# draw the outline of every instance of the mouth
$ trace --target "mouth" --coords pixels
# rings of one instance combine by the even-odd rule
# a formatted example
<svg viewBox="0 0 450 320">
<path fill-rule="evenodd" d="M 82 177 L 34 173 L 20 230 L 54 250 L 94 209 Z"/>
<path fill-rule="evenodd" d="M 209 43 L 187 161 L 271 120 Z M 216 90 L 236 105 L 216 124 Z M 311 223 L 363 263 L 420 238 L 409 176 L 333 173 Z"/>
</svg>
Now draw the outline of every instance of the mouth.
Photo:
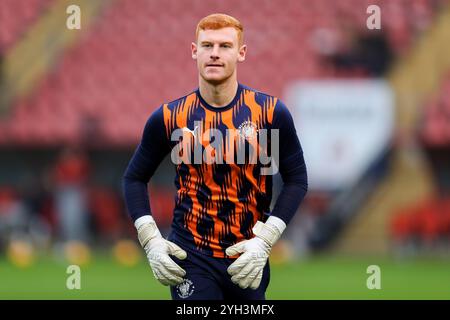
<svg viewBox="0 0 450 320">
<path fill-rule="evenodd" d="M 207 64 L 206 67 L 222 67 L 225 65 L 221 64 L 214 63 L 210 64 Z"/>
</svg>

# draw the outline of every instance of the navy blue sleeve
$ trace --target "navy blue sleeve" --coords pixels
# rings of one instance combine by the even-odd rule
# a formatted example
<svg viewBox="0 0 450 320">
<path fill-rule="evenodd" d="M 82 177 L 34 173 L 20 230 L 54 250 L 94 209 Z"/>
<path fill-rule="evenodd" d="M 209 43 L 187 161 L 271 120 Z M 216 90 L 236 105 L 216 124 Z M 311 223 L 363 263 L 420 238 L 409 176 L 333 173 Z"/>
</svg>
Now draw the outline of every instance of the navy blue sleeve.
<svg viewBox="0 0 450 320">
<path fill-rule="evenodd" d="M 292 117 L 286 106 L 279 99 L 275 107 L 272 125 L 272 129 L 279 129 L 279 159 L 278 168 L 283 181 L 283 185 L 280 193 L 276 201 L 273 209 L 271 215 L 278 217 L 288 224 L 297 211 L 306 194 L 308 187 L 307 174 L 306 167 L 303 155 L 303 151 L 296 131 Z"/>
<path fill-rule="evenodd" d="M 133 222 L 141 216 L 151 214 L 149 198 L 147 185 L 159 165 L 164 158 L 170 151 L 169 142 L 165 130 L 162 105 L 150 117 L 146 123 L 141 141 L 134 153 L 126 169 L 123 179 L 123 188 L 126 206 Z"/>
</svg>

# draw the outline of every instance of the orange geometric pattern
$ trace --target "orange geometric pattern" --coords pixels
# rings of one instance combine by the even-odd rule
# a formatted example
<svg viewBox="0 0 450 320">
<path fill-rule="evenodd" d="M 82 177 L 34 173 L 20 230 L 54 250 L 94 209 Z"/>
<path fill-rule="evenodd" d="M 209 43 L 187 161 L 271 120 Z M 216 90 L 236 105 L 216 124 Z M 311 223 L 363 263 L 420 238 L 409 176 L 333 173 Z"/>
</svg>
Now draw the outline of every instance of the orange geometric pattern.
<svg viewBox="0 0 450 320">
<path fill-rule="evenodd" d="M 192 152 L 196 139 L 200 138 L 202 154 L 206 156 L 200 164 L 182 162 L 176 165 L 176 183 L 177 189 L 174 213 L 174 228 L 180 233 L 184 233 L 184 240 L 194 242 L 195 248 L 216 257 L 225 257 L 225 250 L 228 246 L 253 236 L 251 229 L 258 219 L 261 219 L 263 212 L 270 210 L 272 176 L 260 175 L 260 169 L 263 165 L 257 162 L 252 164 L 247 156 L 244 163 L 236 161 L 236 153 L 242 148 L 256 150 L 254 154 L 259 155 L 258 139 L 239 139 L 240 127 L 250 123 L 257 133 L 259 129 L 270 129 L 277 98 L 243 87 L 229 106 L 215 109 L 204 102 L 199 95 L 198 91 L 168 104 L 163 105 L 163 115 L 167 137 L 173 149 L 179 141 L 171 141 L 172 133 L 177 129 L 187 128 L 181 139 L 189 139 Z M 213 142 L 208 132 L 212 129 L 219 130 L 223 138 L 218 147 L 211 148 Z M 218 154 L 223 156 L 223 161 L 208 164 L 206 160 L 214 157 Z M 225 160 L 230 153 L 232 161 Z"/>
</svg>

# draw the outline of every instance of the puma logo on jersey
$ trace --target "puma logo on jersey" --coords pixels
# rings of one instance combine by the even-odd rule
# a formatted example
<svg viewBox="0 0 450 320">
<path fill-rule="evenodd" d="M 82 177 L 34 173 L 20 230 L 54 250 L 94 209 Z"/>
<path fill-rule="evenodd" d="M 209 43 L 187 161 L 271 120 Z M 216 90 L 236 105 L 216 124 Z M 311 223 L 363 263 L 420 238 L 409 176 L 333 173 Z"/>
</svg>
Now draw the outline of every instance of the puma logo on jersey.
<svg viewBox="0 0 450 320">
<path fill-rule="evenodd" d="M 184 132 L 186 131 L 192 134 L 194 137 L 195 138 L 197 137 L 198 133 L 196 133 L 196 132 L 198 128 L 198 126 L 194 126 L 196 127 L 192 130 L 186 127 L 183 127 L 182 130 Z"/>
</svg>

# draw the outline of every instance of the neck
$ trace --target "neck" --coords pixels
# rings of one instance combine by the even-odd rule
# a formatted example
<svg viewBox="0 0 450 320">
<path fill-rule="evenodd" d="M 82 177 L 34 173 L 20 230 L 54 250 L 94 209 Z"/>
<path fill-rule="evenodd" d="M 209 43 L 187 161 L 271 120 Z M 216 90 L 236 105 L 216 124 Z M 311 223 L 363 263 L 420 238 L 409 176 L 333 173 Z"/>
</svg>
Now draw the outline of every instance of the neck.
<svg viewBox="0 0 450 320">
<path fill-rule="evenodd" d="M 234 98 L 236 94 L 238 87 L 238 83 L 236 78 L 231 78 L 223 83 L 217 84 L 213 84 L 206 81 L 201 77 L 199 77 L 199 90 L 202 97 L 209 105 L 216 107 L 222 107 L 228 105 Z"/>
</svg>

